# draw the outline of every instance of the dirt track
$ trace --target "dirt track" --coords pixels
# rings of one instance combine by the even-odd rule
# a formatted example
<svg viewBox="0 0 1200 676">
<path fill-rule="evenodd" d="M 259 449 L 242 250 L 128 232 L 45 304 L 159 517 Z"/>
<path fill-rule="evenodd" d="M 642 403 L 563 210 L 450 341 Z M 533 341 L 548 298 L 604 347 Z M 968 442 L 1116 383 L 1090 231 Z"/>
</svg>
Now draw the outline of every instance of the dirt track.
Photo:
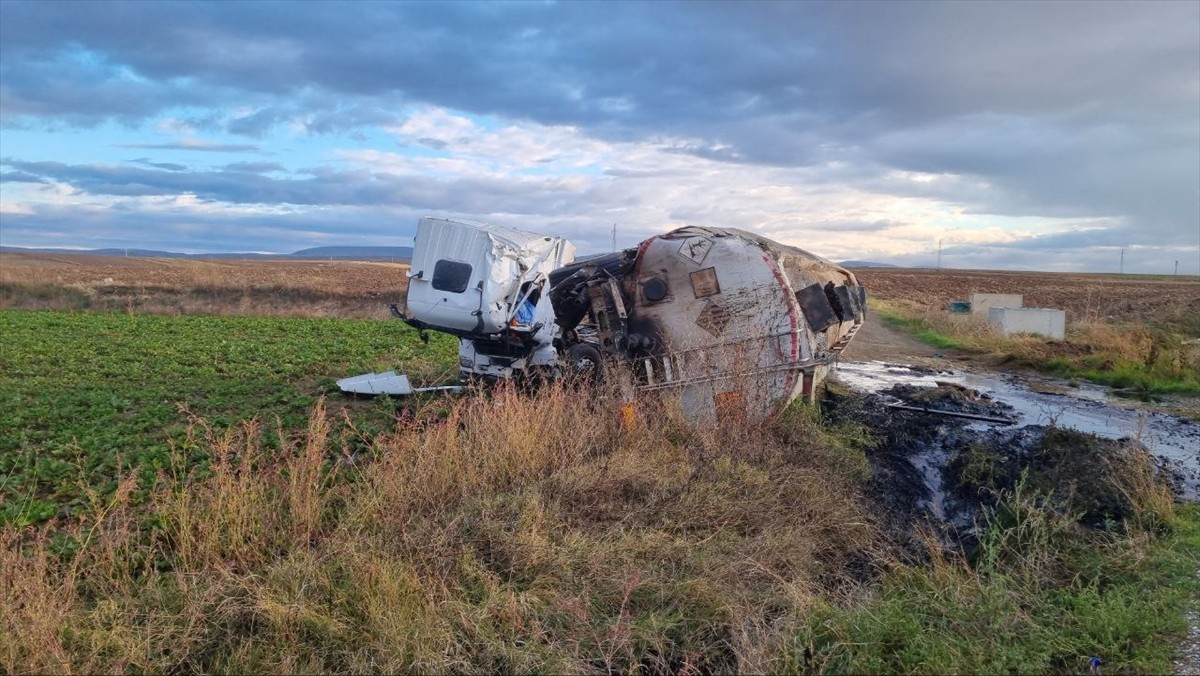
<svg viewBox="0 0 1200 676">
<path fill-rule="evenodd" d="M 841 355 L 843 361 L 874 361 L 893 362 L 926 366 L 947 366 L 947 361 L 950 357 L 908 335 L 894 329 L 885 323 L 876 315 L 868 310 L 867 318 L 859 332 Z"/>
</svg>

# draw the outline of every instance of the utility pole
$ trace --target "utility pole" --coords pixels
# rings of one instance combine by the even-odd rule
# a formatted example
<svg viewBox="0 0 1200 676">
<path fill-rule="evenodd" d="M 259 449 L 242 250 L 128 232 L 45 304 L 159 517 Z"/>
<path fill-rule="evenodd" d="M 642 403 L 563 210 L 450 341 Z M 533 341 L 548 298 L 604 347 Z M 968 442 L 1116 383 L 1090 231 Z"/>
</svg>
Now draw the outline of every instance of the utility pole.
<svg viewBox="0 0 1200 676">
<path fill-rule="evenodd" d="M 1119 274 L 1123 274 L 1123 264 L 1125 253 L 1125 249 L 1123 246 L 1120 251 Z"/>
</svg>

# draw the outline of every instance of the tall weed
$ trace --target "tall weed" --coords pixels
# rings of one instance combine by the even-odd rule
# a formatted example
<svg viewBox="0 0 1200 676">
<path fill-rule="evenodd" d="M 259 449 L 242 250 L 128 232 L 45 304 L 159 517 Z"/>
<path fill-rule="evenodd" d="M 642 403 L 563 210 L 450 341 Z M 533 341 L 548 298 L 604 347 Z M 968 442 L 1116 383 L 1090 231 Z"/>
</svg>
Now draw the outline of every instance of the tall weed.
<svg viewBox="0 0 1200 676">
<path fill-rule="evenodd" d="M 1 669 L 8 671 L 548 671 L 638 670 L 693 672 L 767 663 L 760 645 L 779 617 L 813 605 L 824 591 L 854 584 L 852 561 L 870 547 L 875 529 L 855 496 L 862 472 L 861 438 L 829 429 L 814 415 L 797 411 L 764 427 L 730 422 L 723 430 L 688 427 L 669 409 L 645 401 L 632 423 L 621 416 L 618 393 L 591 394 L 552 385 L 533 396 L 506 387 L 480 397 L 434 402 L 398 418 L 396 427 L 370 437 L 331 417 L 319 401 L 302 433 L 274 430 L 282 445 L 267 444 L 262 424 L 253 421 L 222 430 L 194 417 L 174 470 L 163 471 L 145 504 L 134 504 L 127 489 L 74 521 L 4 529 Z M 201 450 L 212 459 L 205 469 L 186 469 L 185 455 Z"/>
<path fill-rule="evenodd" d="M 1149 473 L 1124 472 L 1117 487 L 1134 506 L 1124 529 L 1096 530 L 1080 526 L 1063 500 L 1019 483 L 988 516 L 978 557 L 943 551 L 935 535 L 926 532 L 927 564 L 901 564 L 883 543 L 861 488 L 869 471 L 862 454 L 872 439 L 859 428 L 832 425 L 811 407 L 797 406 L 766 425 L 687 426 L 672 409 L 642 401 L 632 422 L 622 416 L 619 393 L 590 394 L 553 385 L 533 396 L 505 387 L 485 396 L 431 402 L 397 417 L 396 427 L 368 436 L 316 403 L 306 428 L 294 432 L 250 422 L 222 430 L 194 417 L 174 470 L 163 470 L 146 503 L 136 502 L 133 474 L 112 494 L 91 493 L 92 507 L 69 520 L 0 530 L 0 670 L 5 672 L 224 671 L 350 672 L 641 671 L 694 673 L 717 671 L 1039 671 L 1076 669 L 1089 653 L 1120 669 L 1152 670 L 1166 664 L 1166 637 L 1176 630 L 1194 555 L 1165 551 L 1158 536 L 1192 528 L 1200 519 L 1174 512 Z M 212 459 L 205 470 L 189 468 L 182 457 L 201 449 Z"/>
</svg>

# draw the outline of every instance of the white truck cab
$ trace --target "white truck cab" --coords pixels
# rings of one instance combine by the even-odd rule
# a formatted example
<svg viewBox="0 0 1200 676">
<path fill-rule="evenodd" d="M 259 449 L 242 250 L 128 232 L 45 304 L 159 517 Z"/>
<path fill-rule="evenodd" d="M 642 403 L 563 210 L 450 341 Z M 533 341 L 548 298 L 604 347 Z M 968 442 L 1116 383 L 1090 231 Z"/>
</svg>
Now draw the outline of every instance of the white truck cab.
<svg viewBox="0 0 1200 676">
<path fill-rule="evenodd" d="M 409 279 L 406 319 L 415 326 L 451 333 L 460 337 L 460 366 L 465 375 L 506 379 L 527 366 L 554 365 L 558 358 L 553 344 L 558 332 L 547 287 L 549 272 L 573 261 L 576 247 L 564 238 L 486 224 L 423 217 L 418 224 Z"/>
</svg>

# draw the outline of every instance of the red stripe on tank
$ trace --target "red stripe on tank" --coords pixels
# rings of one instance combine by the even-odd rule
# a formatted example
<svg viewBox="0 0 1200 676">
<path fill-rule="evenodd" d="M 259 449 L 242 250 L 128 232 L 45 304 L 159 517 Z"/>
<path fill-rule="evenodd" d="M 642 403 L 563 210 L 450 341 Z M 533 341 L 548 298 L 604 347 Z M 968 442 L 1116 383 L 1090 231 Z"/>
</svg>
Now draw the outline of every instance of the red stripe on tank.
<svg viewBox="0 0 1200 676">
<path fill-rule="evenodd" d="M 788 296 L 789 284 L 776 262 L 765 251 L 762 255 L 763 260 L 769 265 L 772 272 L 784 293 L 784 300 L 787 305 L 788 310 L 791 344 L 790 362 L 795 363 L 799 359 L 799 339 L 798 332 L 799 322 L 796 312 L 796 306 Z M 785 400 L 790 396 L 794 386 L 795 376 L 795 370 L 788 370 L 784 396 Z M 778 415 L 787 406 L 787 401 L 770 415 Z"/>
</svg>

